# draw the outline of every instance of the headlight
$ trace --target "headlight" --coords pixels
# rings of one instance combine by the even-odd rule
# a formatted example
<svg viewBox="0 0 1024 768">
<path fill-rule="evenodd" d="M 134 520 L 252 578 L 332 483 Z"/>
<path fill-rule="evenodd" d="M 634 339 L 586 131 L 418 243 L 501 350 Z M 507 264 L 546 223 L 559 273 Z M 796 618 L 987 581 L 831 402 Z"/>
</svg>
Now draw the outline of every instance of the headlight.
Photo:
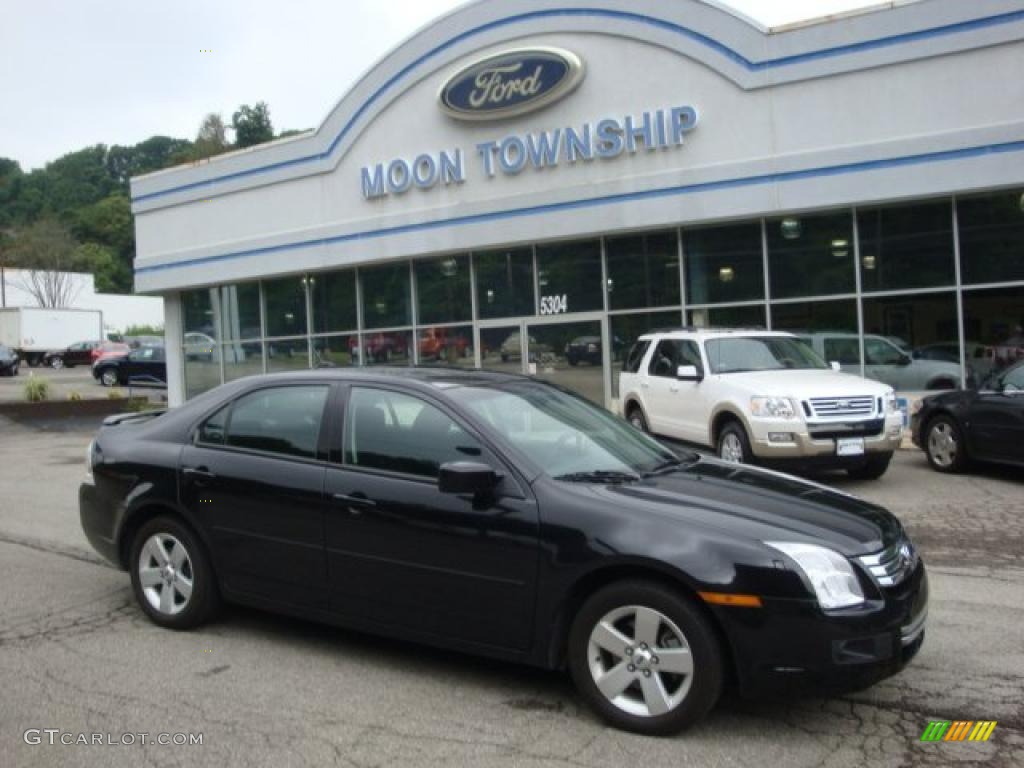
<svg viewBox="0 0 1024 768">
<path fill-rule="evenodd" d="M 796 410 L 792 402 L 789 398 L 777 397 L 751 397 L 751 413 L 757 417 L 766 417 L 786 419 L 791 419 L 796 418 Z"/>
<path fill-rule="evenodd" d="M 894 391 L 890 390 L 884 397 L 885 411 L 888 413 L 895 413 L 899 410 L 898 407 L 896 397 Z"/>
<path fill-rule="evenodd" d="M 782 552 L 795 561 L 810 583 L 822 608 L 827 610 L 854 606 L 864 602 L 864 595 L 853 568 L 847 559 L 833 550 L 823 547 L 809 544 L 792 542 L 764 542 L 769 546 Z"/>
</svg>

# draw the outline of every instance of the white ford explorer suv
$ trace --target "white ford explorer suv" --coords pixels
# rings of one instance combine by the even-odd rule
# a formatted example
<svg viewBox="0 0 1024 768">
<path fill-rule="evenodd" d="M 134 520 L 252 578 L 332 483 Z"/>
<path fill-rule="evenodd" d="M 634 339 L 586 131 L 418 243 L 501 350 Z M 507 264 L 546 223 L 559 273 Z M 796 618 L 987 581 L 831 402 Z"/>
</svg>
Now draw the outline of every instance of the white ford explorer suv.
<svg viewBox="0 0 1024 768">
<path fill-rule="evenodd" d="M 883 475 L 902 438 L 902 421 L 891 386 L 835 370 L 794 334 L 759 330 L 679 329 L 642 335 L 626 357 L 620 377 L 620 396 L 624 415 L 634 426 L 652 433 L 714 448 L 722 460 L 745 463 L 789 463 L 829 468 L 845 468 L 853 478 L 874 479 Z"/>
</svg>

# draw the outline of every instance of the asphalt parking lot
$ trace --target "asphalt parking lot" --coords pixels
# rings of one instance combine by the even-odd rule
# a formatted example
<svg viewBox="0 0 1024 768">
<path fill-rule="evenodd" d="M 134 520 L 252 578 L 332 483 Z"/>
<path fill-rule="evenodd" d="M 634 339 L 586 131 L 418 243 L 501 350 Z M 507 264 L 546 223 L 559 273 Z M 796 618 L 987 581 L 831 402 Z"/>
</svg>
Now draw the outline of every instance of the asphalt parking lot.
<svg viewBox="0 0 1024 768">
<path fill-rule="evenodd" d="M 751 703 L 728 695 L 702 725 L 671 740 L 647 738 L 610 730 L 585 710 L 566 677 L 422 648 L 243 609 L 229 609 L 218 622 L 198 631 L 178 634 L 154 627 L 134 604 L 127 576 L 101 563 L 80 532 L 76 499 L 91 423 L 41 431 L 0 419 L 0 726 L 0 763 L 12 766 L 95 765 L 100 766 L 177 765 L 530 766 L 847 766 L 962 765 L 1015 766 L 1024 764 L 1024 646 L 1020 633 L 1024 622 L 1024 480 L 1016 470 L 989 470 L 956 478 L 935 474 L 918 452 L 902 451 L 881 482 L 853 482 L 837 475 L 826 480 L 888 506 L 902 518 L 930 567 L 932 599 L 926 641 L 917 659 L 900 675 L 866 691 L 841 697 Z M 75 733 L 202 733 L 203 745 L 69 746 L 25 743 L 23 733 L 32 728 Z M 999 721 L 988 743 L 920 743 L 921 732 L 931 719 Z"/>
</svg>

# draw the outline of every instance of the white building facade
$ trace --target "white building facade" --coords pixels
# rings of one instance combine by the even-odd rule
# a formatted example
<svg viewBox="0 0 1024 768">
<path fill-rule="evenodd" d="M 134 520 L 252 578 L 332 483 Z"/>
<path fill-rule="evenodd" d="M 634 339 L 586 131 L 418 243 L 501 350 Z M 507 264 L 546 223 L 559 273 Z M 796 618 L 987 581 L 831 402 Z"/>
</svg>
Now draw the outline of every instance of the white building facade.
<svg viewBox="0 0 1024 768">
<path fill-rule="evenodd" d="M 599 402 L 613 404 L 621 358 L 633 337 L 651 328 L 680 325 L 752 326 L 799 331 L 845 366 L 915 391 L 966 383 L 1024 352 L 1024 3 L 1019 0 L 920 0 L 770 31 L 709 1 L 479 0 L 435 21 L 375 64 L 310 134 L 132 180 L 137 245 L 136 286 L 165 300 L 171 404 L 243 374 L 314 365 L 449 364 L 518 370 L 566 384 Z M 217 347 L 213 359 L 190 359 L 187 342 L 211 337 Z"/>
</svg>

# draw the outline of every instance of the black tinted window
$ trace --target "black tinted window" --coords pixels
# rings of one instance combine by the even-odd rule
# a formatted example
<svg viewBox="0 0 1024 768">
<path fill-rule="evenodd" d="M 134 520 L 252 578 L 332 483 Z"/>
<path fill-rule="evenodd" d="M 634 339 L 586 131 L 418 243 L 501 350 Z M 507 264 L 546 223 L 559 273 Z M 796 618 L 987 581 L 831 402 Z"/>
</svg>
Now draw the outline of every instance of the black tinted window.
<svg viewBox="0 0 1024 768">
<path fill-rule="evenodd" d="M 210 444 L 223 445 L 225 440 L 225 431 L 228 412 L 231 406 L 225 406 L 206 420 L 199 430 L 198 439 L 200 442 Z"/>
<path fill-rule="evenodd" d="M 328 390 L 327 386 L 295 386 L 260 390 L 246 395 L 235 402 L 230 418 L 226 443 L 232 446 L 309 458 L 315 458 L 323 410 Z"/>
<path fill-rule="evenodd" d="M 471 460 L 482 455 L 480 444 L 439 409 L 419 398 L 390 391 L 365 388 L 352 388 L 345 423 L 344 457 L 345 463 L 357 466 L 436 478 L 441 463 Z"/>
<path fill-rule="evenodd" d="M 639 369 L 643 358 L 650 344 L 650 340 L 639 340 L 631 348 L 623 365 L 623 371 L 629 373 L 636 373 Z"/>
<path fill-rule="evenodd" d="M 660 342 L 656 348 L 649 367 L 649 373 L 654 376 L 676 378 L 678 366 L 696 366 L 699 370 L 703 368 L 699 350 L 695 342 L 686 340 L 675 340 L 667 339 Z"/>
</svg>

